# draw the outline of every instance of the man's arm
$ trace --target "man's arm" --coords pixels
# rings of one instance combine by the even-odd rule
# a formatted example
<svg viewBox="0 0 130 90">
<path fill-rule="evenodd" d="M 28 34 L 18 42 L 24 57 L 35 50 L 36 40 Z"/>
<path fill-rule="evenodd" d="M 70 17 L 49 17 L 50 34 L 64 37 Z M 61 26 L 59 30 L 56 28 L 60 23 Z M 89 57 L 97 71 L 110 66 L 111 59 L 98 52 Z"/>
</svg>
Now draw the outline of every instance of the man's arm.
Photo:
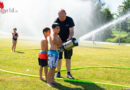
<svg viewBox="0 0 130 90">
<path fill-rule="evenodd" d="M 70 27 L 72 28 L 69 28 L 69 33 L 70 31 L 69 38 L 68 37 L 67 41 L 71 40 L 71 39 L 74 35 L 74 27 Z"/>
<path fill-rule="evenodd" d="M 74 22 L 72 18 L 69 18 L 69 24 L 70 22 L 69 29 L 69 33 L 70 33 L 68 38 L 67 41 L 71 40 L 71 39 L 74 35 L 74 26 L 75 26 Z"/>
</svg>

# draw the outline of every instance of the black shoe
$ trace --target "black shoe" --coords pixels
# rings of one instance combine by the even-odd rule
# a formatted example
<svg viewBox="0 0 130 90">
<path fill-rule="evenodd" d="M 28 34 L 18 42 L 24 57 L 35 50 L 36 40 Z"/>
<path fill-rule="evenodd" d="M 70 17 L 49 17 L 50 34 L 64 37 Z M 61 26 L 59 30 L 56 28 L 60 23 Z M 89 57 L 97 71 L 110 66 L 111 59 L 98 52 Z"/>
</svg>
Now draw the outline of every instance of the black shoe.
<svg viewBox="0 0 130 90">
<path fill-rule="evenodd" d="M 74 78 L 71 74 L 67 74 L 67 78 L 71 79 L 75 79 Z"/>
<path fill-rule="evenodd" d="M 56 77 L 57 78 L 61 78 L 61 76 L 60 72 L 57 72 Z"/>
</svg>

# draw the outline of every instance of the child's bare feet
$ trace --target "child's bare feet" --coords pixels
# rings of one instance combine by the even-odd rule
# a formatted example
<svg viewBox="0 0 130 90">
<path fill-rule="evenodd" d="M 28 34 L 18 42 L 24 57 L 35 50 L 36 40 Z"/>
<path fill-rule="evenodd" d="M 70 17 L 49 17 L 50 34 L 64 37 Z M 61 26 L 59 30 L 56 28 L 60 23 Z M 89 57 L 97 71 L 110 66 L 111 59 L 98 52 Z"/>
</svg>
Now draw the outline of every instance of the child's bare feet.
<svg viewBox="0 0 130 90">
<path fill-rule="evenodd" d="M 47 84 L 49 87 L 53 87 L 55 86 L 51 83 L 47 83 Z"/>
<path fill-rule="evenodd" d="M 44 80 L 41 76 L 40 80 L 44 81 Z"/>
</svg>

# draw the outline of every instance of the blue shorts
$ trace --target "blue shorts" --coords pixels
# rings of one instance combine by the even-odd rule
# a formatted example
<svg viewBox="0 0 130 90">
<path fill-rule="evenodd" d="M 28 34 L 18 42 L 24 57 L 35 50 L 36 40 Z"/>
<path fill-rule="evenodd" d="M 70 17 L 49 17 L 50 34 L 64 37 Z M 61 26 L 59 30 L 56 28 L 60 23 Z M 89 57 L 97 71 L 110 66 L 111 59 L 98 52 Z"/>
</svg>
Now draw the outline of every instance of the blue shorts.
<svg viewBox="0 0 130 90">
<path fill-rule="evenodd" d="M 54 68 L 58 66 L 57 65 L 59 58 L 59 52 L 56 50 L 49 50 L 48 53 L 48 65 L 50 68 Z"/>
</svg>

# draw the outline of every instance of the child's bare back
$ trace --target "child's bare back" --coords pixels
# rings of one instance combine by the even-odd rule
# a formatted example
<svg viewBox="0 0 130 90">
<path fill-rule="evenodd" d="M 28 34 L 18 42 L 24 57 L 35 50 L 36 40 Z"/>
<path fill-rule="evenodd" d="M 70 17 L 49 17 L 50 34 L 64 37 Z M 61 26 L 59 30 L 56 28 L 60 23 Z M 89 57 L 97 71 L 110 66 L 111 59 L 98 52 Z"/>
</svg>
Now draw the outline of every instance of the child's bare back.
<svg viewBox="0 0 130 90">
<path fill-rule="evenodd" d="M 43 39 L 42 41 L 41 39 L 41 51 L 46 52 L 48 52 L 48 40 L 47 39 Z"/>
</svg>

